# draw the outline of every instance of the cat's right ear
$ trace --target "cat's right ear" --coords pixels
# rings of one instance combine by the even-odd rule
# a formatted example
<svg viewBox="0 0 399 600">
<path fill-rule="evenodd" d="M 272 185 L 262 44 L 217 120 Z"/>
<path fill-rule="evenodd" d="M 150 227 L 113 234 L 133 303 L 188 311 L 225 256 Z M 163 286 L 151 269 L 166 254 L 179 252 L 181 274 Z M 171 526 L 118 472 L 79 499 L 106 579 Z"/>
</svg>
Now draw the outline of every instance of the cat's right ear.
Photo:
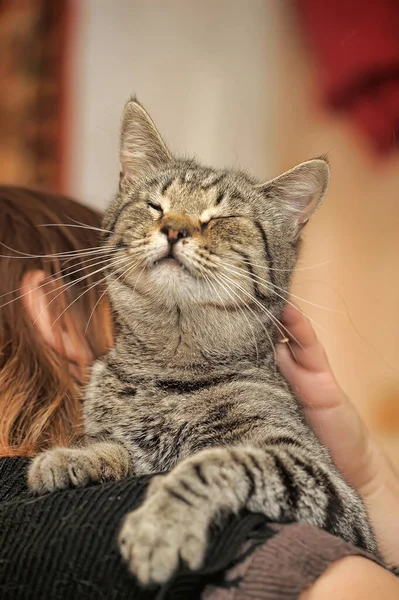
<svg viewBox="0 0 399 600">
<path fill-rule="evenodd" d="M 281 216 L 285 221 L 287 233 L 291 231 L 294 236 L 298 235 L 303 227 L 321 204 L 328 188 L 330 176 L 330 169 L 326 157 L 320 157 L 300 164 L 279 176 L 255 187 L 263 191 L 267 198 L 273 198 L 275 205 L 281 212 Z"/>
<path fill-rule="evenodd" d="M 136 99 L 132 99 L 126 104 L 122 118 L 120 145 L 120 160 L 122 169 L 120 176 L 120 187 L 123 188 L 126 183 L 129 183 L 171 160 L 171 154 L 151 118 L 145 110 Z"/>
</svg>

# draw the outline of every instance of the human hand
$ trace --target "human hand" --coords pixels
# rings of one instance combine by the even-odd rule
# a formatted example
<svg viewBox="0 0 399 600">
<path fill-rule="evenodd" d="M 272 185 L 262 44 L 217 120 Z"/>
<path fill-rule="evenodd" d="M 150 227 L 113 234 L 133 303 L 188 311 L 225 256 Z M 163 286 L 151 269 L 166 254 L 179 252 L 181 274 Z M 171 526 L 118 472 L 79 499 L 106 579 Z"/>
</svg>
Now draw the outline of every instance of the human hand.
<svg viewBox="0 0 399 600">
<path fill-rule="evenodd" d="M 276 353 L 278 366 L 302 405 L 307 421 L 320 440 L 329 450 L 333 460 L 344 477 L 358 492 L 365 502 L 376 536 L 380 551 L 387 563 L 399 565 L 399 476 L 386 456 L 373 438 L 352 404 L 338 384 L 329 364 L 326 354 L 309 321 L 299 310 L 292 306 L 288 306 L 283 315 L 284 326 L 289 330 L 290 347 L 285 343 L 277 344 Z"/>
<path fill-rule="evenodd" d="M 378 598 L 378 600 L 396 600 L 399 596 L 399 579 L 385 569 L 373 562 L 360 556 L 348 556 L 335 562 L 319 577 L 314 584 L 300 595 L 299 600 L 363 600 L 367 598 Z"/>
</svg>

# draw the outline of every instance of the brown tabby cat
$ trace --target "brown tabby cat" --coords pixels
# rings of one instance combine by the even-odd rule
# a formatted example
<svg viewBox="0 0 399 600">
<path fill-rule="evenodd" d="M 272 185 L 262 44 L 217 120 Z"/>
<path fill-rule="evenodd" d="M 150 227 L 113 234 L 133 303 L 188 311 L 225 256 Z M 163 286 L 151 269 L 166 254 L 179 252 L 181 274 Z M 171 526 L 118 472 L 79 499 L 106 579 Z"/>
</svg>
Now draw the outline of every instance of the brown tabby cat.
<svg viewBox="0 0 399 600">
<path fill-rule="evenodd" d="M 245 509 L 263 513 L 274 522 L 300 521 L 316 525 L 376 554 L 376 547 L 364 507 L 356 492 L 339 476 L 328 454 L 305 424 L 292 393 L 275 366 L 273 346 L 278 334 L 285 334 L 278 322 L 289 292 L 291 276 L 297 258 L 301 229 L 322 201 L 329 182 L 329 166 L 324 159 L 309 160 L 267 183 L 258 183 L 242 172 L 204 167 L 192 160 L 180 160 L 171 155 L 147 113 L 135 99 L 127 104 L 123 117 L 121 141 L 121 190 L 108 209 L 104 221 L 104 245 L 113 253 L 108 274 L 109 292 L 116 319 L 115 348 L 94 365 L 84 404 L 87 446 L 49 450 L 34 460 L 29 471 L 29 486 L 36 493 L 146 473 L 169 472 L 152 480 L 144 505 L 126 517 L 119 539 L 121 553 L 142 583 L 165 582 L 177 568 L 181 557 L 192 570 L 201 567 L 210 523 L 220 512 Z"/>
</svg>

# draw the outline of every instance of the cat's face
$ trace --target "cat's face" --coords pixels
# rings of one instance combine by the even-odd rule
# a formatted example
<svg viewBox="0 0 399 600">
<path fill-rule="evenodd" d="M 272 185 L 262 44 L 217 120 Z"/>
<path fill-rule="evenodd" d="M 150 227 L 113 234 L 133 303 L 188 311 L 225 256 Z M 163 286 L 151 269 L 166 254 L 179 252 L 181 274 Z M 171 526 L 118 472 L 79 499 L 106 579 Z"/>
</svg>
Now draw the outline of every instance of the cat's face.
<svg viewBox="0 0 399 600">
<path fill-rule="evenodd" d="M 120 249 L 115 252 L 113 280 L 119 276 L 119 283 L 151 297 L 156 296 L 169 304 L 177 303 L 182 306 L 193 304 L 214 305 L 228 310 L 263 302 L 268 299 L 285 297 L 296 258 L 300 229 L 320 203 L 326 191 L 329 175 L 328 165 L 324 159 L 311 160 L 267 183 L 259 184 L 241 172 L 206 168 L 193 161 L 179 160 L 171 155 L 148 115 L 136 101 L 130 101 L 125 110 L 122 127 L 121 154 L 122 169 L 120 193 L 111 205 L 104 219 L 104 227 L 108 231 L 106 244 Z"/>
</svg>

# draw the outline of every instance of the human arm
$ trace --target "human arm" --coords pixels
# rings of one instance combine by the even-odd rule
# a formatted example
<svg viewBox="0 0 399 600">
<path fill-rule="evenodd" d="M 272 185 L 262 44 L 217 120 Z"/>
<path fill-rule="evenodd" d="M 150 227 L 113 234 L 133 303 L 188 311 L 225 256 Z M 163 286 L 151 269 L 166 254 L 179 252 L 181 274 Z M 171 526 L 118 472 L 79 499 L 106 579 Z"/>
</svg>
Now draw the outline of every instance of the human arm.
<svg viewBox="0 0 399 600">
<path fill-rule="evenodd" d="M 302 405 L 308 422 L 324 445 L 328 448 L 335 463 L 347 481 L 355 487 L 365 502 L 377 539 L 381 552 L 388 564 L 399 564 L 399 477 L 394 467 L 373 438 L 352 404 L 338 384 L 333 373 L 322 345 L 318 340 L 308 319 L 296 308 L 288 306 L 284 314 L 284 323 L 290 334 L 290 349 L 287 344 L 277 344 L 277 359 L 280 370 L 290 384 Z"/>
<path fill-rule="evenodd" d="M 363 600 L 367 598 L 377 598 L 381 600 L 396 600 L 399 596 L 399 579 L 382 567 L 365 558 L 358 556 L 348 556 L 335 562 L 317 579 L 315 583 L 300 595 L 299 600 Z"/>
</svg>

